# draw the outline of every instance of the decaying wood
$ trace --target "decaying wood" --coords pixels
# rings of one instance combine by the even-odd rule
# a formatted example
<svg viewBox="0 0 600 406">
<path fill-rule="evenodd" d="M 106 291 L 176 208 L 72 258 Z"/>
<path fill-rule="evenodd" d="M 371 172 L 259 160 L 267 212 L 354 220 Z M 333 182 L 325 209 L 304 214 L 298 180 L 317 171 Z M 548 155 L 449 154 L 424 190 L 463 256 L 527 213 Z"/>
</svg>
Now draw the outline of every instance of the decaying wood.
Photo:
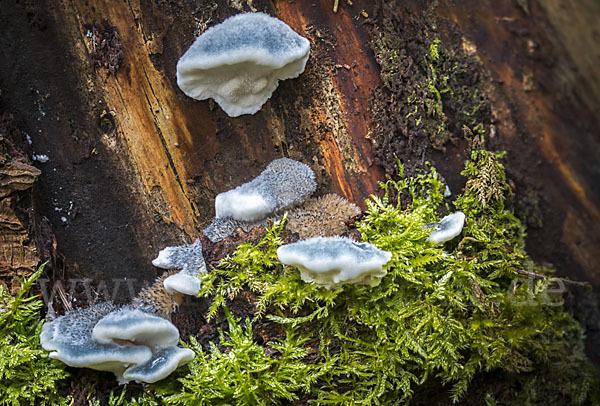
<svg viewBox="0 0 600 406">
<path fill-rule="evenodd" d="M 22 191 L 30 188 L 41 173 L 40 170 L 26 163 L 10 159 L 12 160 L 0 166 L 0 198 L 3 198 L 16 191 Z"/>
<path fill-rule="evenodd" d="M 12 199 L 8 198 L 4 198 L 0 203 L 0 279 L 8 280 L 30 274 L 34 268 L 38 265 L 39 259 L 36 248 L 31 240 L 27 231 L 11 207 Z"/>
<path fill-rule="evenodd" d="M 308 162 L 316 172 L 320 194 L 335 192 L 364 207 L 363 200 L 378 190 L 377 181 L 384 180 L 384 173 L 374 162 L 368 130 L 373 127 L 371 109 L 372 90 L 381 84 L 379 69 L 370 47 L 369 25 L 382 22 L 377 1 L 340 1 L 335 14 L 333 0 L 232 2 L 63 0 L 37 4 L 37 13 L 45 18 L 45 29 L 33 34 L 31 54 L 44 54 L 49 66 L 27 68 L 44 77 L 51 91 L 48 99 L 36 96 L 37 88 L 4 98 L 52 107 L 53 111 L 28 124 L 35 145 L 46 146 L 52 154 L 40 181 L 43 192 L 64 183 L 79 189 L 79 210 L 62 225 L 50 202 L 43 205 L 56 230 L 59 243 L 86 272 L 133 277 L 144 273 L 152 281 L 150 260 L 162 247 L 193 238 L 213 219 L 213 197 L 256 176 L 271 159 L 286 156 Z M 519 188 L 533 188 L 541 197 L 545 227 L 531 230 L 528 247 L 537 259 L 553 261 L 565 275 L 600 286 L 595 254 L 600 248 L 600 189 L 597 178 L 600 146 L 596 113 L 600 105 L 597 55 L 594 51 L 598 32 L 593 23 L 600 15 L 596 1 L 588 0 L 569 5 L 559 0 L 456 2 L 439 0 L 436 10 L 440 23 L 451 21 L 461 29 L 465 48 L 477 55 L 489 73 L 498 142 L 508 153 L 507 169 Z M 229 118 L 211 101 L 199 102 L 186 97 L 176 86 L 175 65 L 198 33 L 240 11 L 261 10 L 274 14 L 311 41 L 311 55 L 305 72 L 297 79 L 281 82 L 273 96 L 256 115 Z M 115 28 L 122 48 L 122 64 L 114 74 L 91 60 L 94 47 L 89 30 L 93 25 Z M 456 147 L 436 163 L 455 192 L 463 186 L 458 174 L 466 157 Z M 86 195 L 89 186 L 82 172 L 103 192 L 113 198 L 118 217 Z M 431 3 L 414 0 L 401 3 L 415 14 L 427 9 Z M 26 22 L 31 11 L 14 9 L 14 18 Z M 51 61 L 54 54 L 60 62 L 69 54 L 69 64 Z M 67 194 L 56 199 L 71 200 Z"/>
<path fill-rule="evenodd" d="M 597 288 L 600 284 L 596 256 L 591 253 L 600 251 L 600 188 L 598 177 L 600 169 L 600 143 L 597 113 L 600 109 L 600 72 L 597 68 L 600 57 L 594 40 L 600 33 L 593 21 L 600 19 L 600 5 L 592 0 L 587 0 L 573 4 L 559 0 L 522 2 L 523 7 L 513 2 L 482 2 L 475 13 L 471 4 L 442 2 L 437 14 L 449 17 L 458 24 L 488 70 L 492 73 L 495 83 L 493 108 L 498 119 L 496 125 L 509 152 L 509 175 L 521 178 L 543 196 L 543 204 L 548 211 L 545 217 L 545 226 L 538 230 L 531 229 L 528 249 L 541 259 L 556 262 L 569 258 L 562 265 L 571 278 L 591 281 Z M 528 167 L 526 173 L 511 173 L 511 167 Z"/>
<path fill-rule="evenodd" d="M 18 279 L 23 276 L 30 275 L 38 264 L 40 260 L 35 243 L 31 237 L 24 221 L 18 217 L 13 207 L 18 193 L 30 189 L 40 174 L 40 170 L 27 163 L 27 159 L 16 149 L 11 141 L 6 138 L 12 119 L 9 119 L 9 125 L 0 125 L 0 145 L 4 154 L 1 158 L 0 169 L 0 281 L 6 281 L 11 283 L 11 288 L 18 286 Z"/>
</svg>

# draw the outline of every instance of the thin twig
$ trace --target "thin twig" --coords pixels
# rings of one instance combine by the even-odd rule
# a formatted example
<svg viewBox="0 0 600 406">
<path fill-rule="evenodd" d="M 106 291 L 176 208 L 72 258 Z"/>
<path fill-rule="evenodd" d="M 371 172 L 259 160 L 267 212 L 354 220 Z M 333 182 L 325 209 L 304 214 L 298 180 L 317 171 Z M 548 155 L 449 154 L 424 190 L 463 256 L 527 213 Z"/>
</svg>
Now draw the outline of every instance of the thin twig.
<svg viewBox="0 0 600 406">
<path fill-rule="evenodd" d="M 64 307 L 67 312 L 72 310 L 72 307 L 62 286 L 62 284 L 57 284 L 57 290 L 62 303 Z"/>
<path fill-rule="evenodd" d="M 337 13 L 339 4 L 339 0 L 335 0 L 334 2 L 333 11 L 335 13 Z"/>
<path fill-rule="evenodd" d="M 520 274 L 524 275 L 538 279 L 542 279 L 551 278 L 558 279 L 567 284 L 575 285 L 580 286 L 591 287 L 591 284 L 588 282 L 574 281 L 567 279 L 555 277 L 553 277 L 549 275 L 545 275 L 527 271 L 519 269 L 515 270 Z"/>
</svg>

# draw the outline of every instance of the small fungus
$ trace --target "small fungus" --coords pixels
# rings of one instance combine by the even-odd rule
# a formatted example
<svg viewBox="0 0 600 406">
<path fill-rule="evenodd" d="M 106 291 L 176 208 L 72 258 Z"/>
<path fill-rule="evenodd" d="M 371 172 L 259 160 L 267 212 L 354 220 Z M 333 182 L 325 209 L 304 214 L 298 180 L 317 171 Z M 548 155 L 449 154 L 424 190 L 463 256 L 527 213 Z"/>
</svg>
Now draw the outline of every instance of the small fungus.
<svg viewBox="0 0 600 406">
<path fill-rule="evenodd" d="M 277 250 L 278 259 L 284 264 L 294 266 L 299 269 L 303 281 L 315 283 L 324 286 L 329 289 L 337 287 L 343 284 L 364 284 L 372 286 L 378 285 L 382 277 L 388 273 L 381 268 L 391 259 L 392 253 L 380 250 L 370 243 L 360 243 L 344 237 L 316 237 L 281 246 Z"/>
<path fill-rule="evenodd" d="M 452 239 L 459 235 L 462 231 L 464 225 L 465 219 L 464 213 L 459 211 L 446 216 L 439 222 L 426 225 L 425 227 L 433 230 L 427 240 L 434 243 L 443 243 Z"/>
<path fill-rule="evenodd" d="M 202 251 L 202 245 L 199 239 L 195 239 L 197 240 L 192 244 L 180 246 L 167 247 L 160 251 L 157 257 L 151 262 L 154 266 L 166 269 L 182 269 L 179 273 L 171 275 L 164 279 L 163 286 L 168 293 L 173 294 L 177 292 L 188 295 L 197 295 L 200 289 L 200 283 L 199 274 L 207 273 Z"/>
<path fill-rule="evenodd" d="M 232 218 L 240 221 L 251 222 L 264 219 L 270 215 L 300 204 L 310 196 L 316 189 L 315 175 L 311 168 L 306 164 L 287 158 L 273 160 L 260 175 L 251 181 L 232 190 L 217 195 L 215 201 L 216 218 Z"/>
<path fill-rule="evenodd" d="M 172 346 L 177 344 L 179 340 L 179 333 L 177 329 L 170 321 L 135 308 L 125 307 L 109 313 L 96 323 L 92 331 L 92 338 L 97 342 L 103 344 L 109 344 L 113 343 L 120 344 L 143 345 L 150 347 L 159 347 Z"/>
<path fill-rule="evenodd" d="M 127 306 L 119 308 L 110 303 L 98 303 L 87 308 L 71 311 L 60 317 L 44 323 L 40 336 L 40 342 L 43 348 L 50 351 L 50 358 L 57 359 L 70 366 L 113 372 L 121 384 L 133 379 L 143 382 L 153 382 L 166 376 L 182 363 L 190 359 L 190 350 L 182 351 L 173 349 L 179 340 L 179 333 L 176 327 L 167 320 L 133 307 Z M 148 375 L 152 381 L 144 381 L 144 375 L 132 375 L 136 378 L 129 378 L 128 369 L 140 367 L 142 369 L 154 361 L 162 366 L 160 370 Z"/>
<path fill-rule="evenodd" d="M 247 222 L 236 220 L 232 218 L 222 218 L 216 217 L 208 227 L 203 230 L 204 235 L 208 237 L 213 242 L 218 242 L 230 236 L 239 227 L 246 233 L 250 232 L 252 228 L 262 226 L 267 226 L 267 222 L 264 220 L 253 222 Z"/>
<path fill-rule="evenodd" d="M 178 292 L 186 295 L 195 296 L 199 293 L 200 287 L 200 280 L 197 275 L 192 275 L 182 271 L 169 277 L 164 280 L 163 285 L 166 291 L 171 294 Z"/>
<path fill-rule="evenodd" d="M 177 65 L 177 83 L 185 94 L 197 100 L 213 98 L 230 117 L 256 113 L 271 96 L 277 87 L 279 81 L 299 76 L 304 70 L 310 51 L 310 41 L 294 32 L 288 25 L 278 19 L 262 13 L 246 13 L 231 17 L 201 34 L 181 58 Z"/>
<path fill-rule="evenodd" d="M 175 346 L 170 346 L 161 349 L 154 353 L 151 359 L 144 363 L 128 368 L 123 375 L 126 380 L 134 380 L 139 382 L 152 383 L 156 382 L 168 376 L 176 369 L 180 366 L 188 362 L 194 358 L 194 352 L 187 348 L 179 348 Z"/>
<path fill-rule="evenodd" d="M 84 367 L 97 370 L 114 372 L 120 383 L 124 383 L 123 372 L 131 365 L 144 363 L 152 357 L 152 350 L 146 346 L 121 345 L 114 343 L 103 344 L 95 341 L 92 337 L 92 331 L 97 322 L 117 308 L 113 305 L 108 303 L 99 303 L 86 308 L 72 311 L 50 322 L 44 323 L 40 336 L 40 342 L 43 348 L 50 352 L 50 358 L 57 359 L 72 367 Z"/>
</svg>

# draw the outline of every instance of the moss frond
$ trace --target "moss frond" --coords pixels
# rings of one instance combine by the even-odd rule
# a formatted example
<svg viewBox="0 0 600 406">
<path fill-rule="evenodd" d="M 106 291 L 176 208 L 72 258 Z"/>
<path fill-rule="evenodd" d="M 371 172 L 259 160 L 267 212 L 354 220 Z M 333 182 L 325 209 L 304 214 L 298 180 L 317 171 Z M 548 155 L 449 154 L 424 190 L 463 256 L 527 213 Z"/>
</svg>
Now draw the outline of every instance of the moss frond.
<svg viewBox="0 0 600 406">
<path fill-rule="evenodd" d="M 68 375 L 62 363 L 49 359 L 48 354 L 40 345 L 39 336 L 43 322 L 40 317 L 40 310 L 43 304 L 39 297 L 32 293 L 33 286 L 43 271 L 43 264 L 33 275 L 22 280 L 21 287 L 16 295 L 12 296 L 0 286 L 0 405 L 55 405 L 68 404 L 69 399 L 58 394 L 57 389 L 62 386 L 64 380 Z"/>
<path fill-rule="evenodd" d="M 297 271 L 279 264 L 276 254 L 284 221 L 275 224 L 257 246 L 245 244 L 204 278 L 201 294 L 211 299 L 210 317 L 244 290 L 257 295 L 255 321 L 264 317 L 285 327 L 287 341 L 260 347 L 251 338 L 251 321 L 243 329 L 228 315 L 230 333 L 221 335 L 221 350 L 215 344 L 208 355 L 200 352 L 192 373 L 179 381 L 188 397 L 175 395 L 167 398 L 175 404 L 192 404 L 192 399 L 241 399 L 238 404 L 269 402 L 274 404 L 300 394 L 315 404 L 384 404 L 411 399 L 420 390 L 435 381 L 448 386 L 452 401 L 459 401 L 469 389 L 472 381 L 486 371 L 509 375 L 506 400 L 525 395 L 520 385 L 554 382 L 551 391 L 544 392 L 544 399 L 568 399 L 573 402 L 583 401 L 597 395 L 597 376 L 582 351 L 581 328 L 556 301 L 546 302 L 545 293 L 553 279 L 520 280 L 519 269 L 534 269 L 537 274 L 547 274 L 546 270 L 534 264 L 524 250 L 524 228 L 503 203 L 509 193 L 499 155 L 477 150 L 463 173 L 469 178 L 465 192 L 454 201 L 455 208 L 465 212 L 467 220 L 461 236 L 443 245 L 435 245 L 427 241 L 428 232 L 424 225 L 439 220 L 443 213 L 455 210 L 445 203 L 442 194 L 443 186 L 434 168 L 410 178 L 382 183 L 383 197 L 371 196 L 365 218 L 357 224 L 363 239 L 393 253 L 392 258 L 385 268 L 388 273 L 376 288 L 347 285 L 336 290 L 328 290 L 302 282 Z M 297 351 L 290 350 L 290 368 L 311 382 L 309 386 L 267 374 L 282 366 L 285 345 L 295 345 Z M 217 397 L 205 387 L 214 376 L 227 376 L 243 388 L 236 391 L 224 381 Z M 253 354 L 244 356 L 246 369 L 236 370 L 237 355 L 248 351 Z M 266 388 L 263 378 L 278 383 L 277 391 Z M 409 196 L 408 200 L 391 202 L 391 194 Z M 311 343 L 316 354 L 307 355 L 305 343 Z M 569 378 L 566 382 L 557 378 L 556 371 Z M 225 368 L 225 358 L 237 375 Z M 537 381 L 530 381 L 534 370 Z M 314 371 L 326 371 L 316 376 Z"/>
</svg>

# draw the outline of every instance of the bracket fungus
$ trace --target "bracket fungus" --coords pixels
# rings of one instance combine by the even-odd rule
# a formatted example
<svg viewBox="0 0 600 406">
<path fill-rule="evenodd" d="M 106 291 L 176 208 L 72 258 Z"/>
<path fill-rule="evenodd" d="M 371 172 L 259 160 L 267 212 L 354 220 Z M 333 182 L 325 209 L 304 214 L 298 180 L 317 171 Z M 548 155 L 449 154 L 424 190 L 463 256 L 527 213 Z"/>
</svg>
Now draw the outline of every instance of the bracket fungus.
<svg viewBox="0 0 600 406">
<path fill-rule="evenodd" d="M 302 280 L 324 286 L 329 289 L 337 287 L 343 284 L 364 284 L 372 286 L 378 285 L 382 277 L 388 273 L 381 268 L 391 259 L 392 253 L 381 250 L 369 243 L 360 243 L 345 237 L 315 237 L 282 246 L 277 249 L 278 259 L 284 264 L 297 267 L 300 271 Z"/>
<path fill-rule="evenodd" d="M 217 218 L 224 218 L 228 217 L 239 221 L 250 222 L 261 220 L 266 218 L 270 215 L 300 204 L 310 196 L 316 189 L 315 175 L 311 168 L 306 164 L 287 158 L 273 160 L 260 175 L 251 181 L 232 190 L 217 195 L 215 199 L 215 212 Z"/>
<path fill-rule="evenodd" d="M 145 362 L 153 356 L 151 350 L 145 346 L 125 346 L 113 343 L 107 344 L 101 344 L 92 339 L 92 331 L 96 323 L 111 312 L 117 310 L 114 305 L 107 303 L 100 303 L 87 308 L 75 310 L 44 324 L 40 336 L 40 343 L 45 350 L 51 351 L 48 357 L 59 360 L 72 367 L 85 367 L 98 370 L 113 372 L 122 383 L 123 373 L 128 366 Z"/>
<path fill-rule="evenodd" d="M 105 316 L 96 323 L 92 331 L 92 338 L 97 342 L 103 344 L 121 344 L 144 345 L 148 347 L 160 347 L 176 345 L 179 340 L 179 333 L 176 327 L 172 323 L 165 319 L 134 308 L 125 307 L 110 313 Z"/>
<path fill-rule="evenodd" d="M 169 276 L 164 280 L 163 285 L 165 289 L 169 294 L 180 293 L 188 295 L 197 295 L 200 289 L 200 283 L 199 274 L 207 272 L 205 263 L 202 252 L 202 244 L 197 238 L 193 244 L 179 246 L 167 247 L 160 251 L 157 257 L 152 262 L 153 266 L 166 269 L 181 269 L 180 272 Z"/>
<path fill-rule="evenodd" d="M 164 378 L 180 366 L 188 362 L 194 358 L 194 352 L 187 348 L 179 348 L 175 346 L 169 346 L 161 349 L 153 354 L 152 358 L 146 362 L 127 369 L 123 375 L 126 380 L 134 380 L 139 382 L 154 383 Z"/>
<path fill-rule="evenodd" d="M 87 308 L 71 311 L 60 317 L 44 323 L 40 336 L 40 342 L 43 348 L 50 352 L 50 358 L 57 359 L 70 366 L 113 372 L 121 384 L 133 379 L 143 382 L 154 382 L 165 377 L 184 362 L 194 357 L 188 350 L 183 352 L 173 350 L 180 339 L 177 328 L 167 320 L 132 307 L 127 306 L 119 308 L 110 303 L 98 303 Z M 161 359 L 162 368 L 149 377 L 152 381 L 144 381 L 145 375 L 128 374 L 129 369 L 140 367 L 143 369 L 145 365 L 158 357 L 167 357 L 173 355 L 173 359 Z"/>
<path fill-rule="evenodd" d="M 443 218 L 437 223 L 433 223 L 425 225 L 425 227 L 433 230 L 428 238 L 428 241 L 435 243 L 443 243 L 452 239 L 459 235 L 462 231 L 465 220 L 465 216 L 463 212 L 459 211 L 448 215 Z"/>
<path fill-rule="evenodd" d="M 266 218 L 255 222 L 246 222 L 227 217 L 216 217 L 209 226 L 202 231 L 205 236 L 209 238 L 213 242 L 218 242 L 230 236 L 237 228 L 241 228 L 246 233 L 250 232 L 254 227 L 267 226 Z"/>
<path fill-rule="evenodd" d="M 299 76 L 304 71 L 310 50 L 310 41 L 292 30 L 288 25 L 276 18 L 262 13 L 246 13 L 231 17 L 219 24 L 210 28 L 200 35 L 177 63 L 177 83 L 185 94 L 197 100 L 213 98 L 230 117 L 256 113 L 271 96 L 277 87 L 279 81 Z"/>
</svg>

